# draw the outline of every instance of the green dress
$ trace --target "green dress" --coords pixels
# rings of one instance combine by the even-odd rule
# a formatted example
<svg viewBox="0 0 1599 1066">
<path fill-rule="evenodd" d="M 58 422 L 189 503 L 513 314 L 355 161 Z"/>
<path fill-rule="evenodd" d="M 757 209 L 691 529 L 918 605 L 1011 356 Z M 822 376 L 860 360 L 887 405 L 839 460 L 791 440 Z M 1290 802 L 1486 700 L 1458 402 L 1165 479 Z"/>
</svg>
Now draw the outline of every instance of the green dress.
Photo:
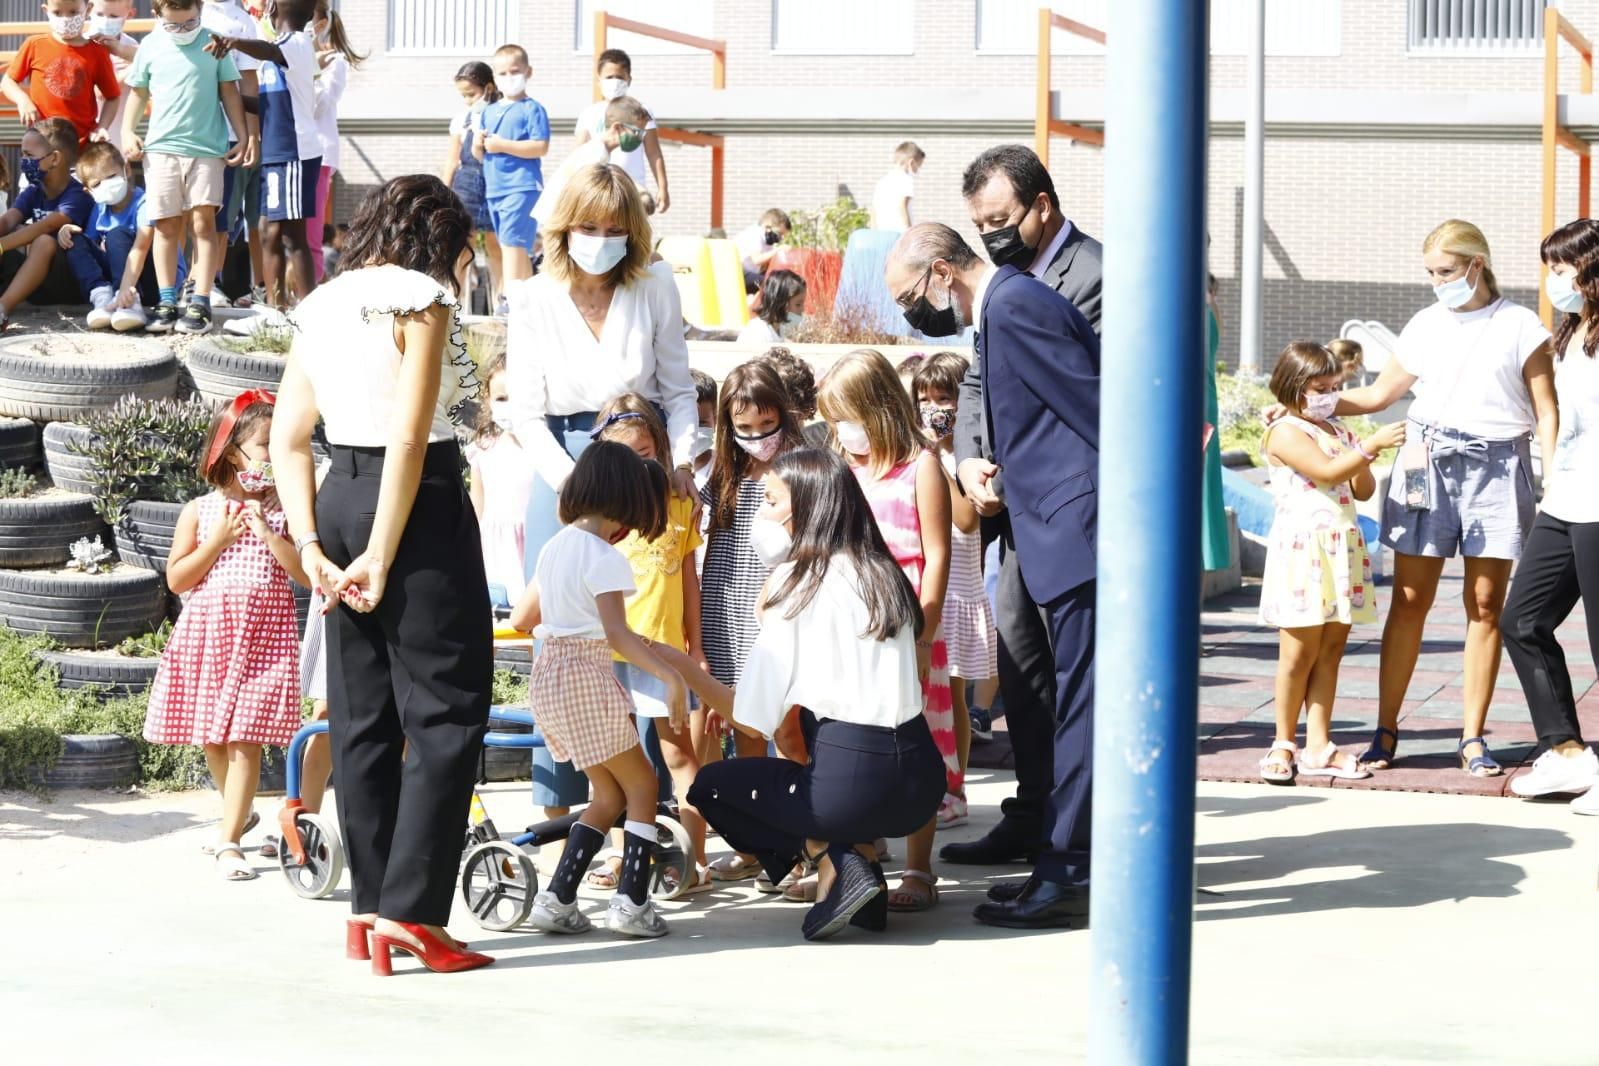
<svg viewBox="0 0 1599 1066">
<path fill-rule="evenodd" d="M 1228 568 L 1231 562 L 1230 544 L 1221 483 L 1221 456 L 1218 397 L 1215 376 L 1216 359 L 1220 340 L 1219 327 L 1214 311 L 1206 306 L 1207 338 L 1205 371 L 1203 377 L 1205 385 L 1205 421 L 1216 427 L 1205 448 L 1203 470 L 1202 514 L 1201 542 L 1202 546 L 1202 565 L 1205 570 L 1220 570 Z"/>
</svg>

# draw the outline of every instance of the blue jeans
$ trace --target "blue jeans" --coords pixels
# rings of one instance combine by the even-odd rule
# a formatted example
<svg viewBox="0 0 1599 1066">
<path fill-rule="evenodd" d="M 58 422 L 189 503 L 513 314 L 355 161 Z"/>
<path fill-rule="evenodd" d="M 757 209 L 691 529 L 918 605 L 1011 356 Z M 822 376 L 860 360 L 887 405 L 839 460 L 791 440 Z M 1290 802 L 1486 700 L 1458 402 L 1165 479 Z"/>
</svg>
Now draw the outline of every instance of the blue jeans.
<svg viewBox="0 0 1599 1066">
<path fill-rule="evenodd" d="M 115 287 L 106 253 L 80 232 L 71 247 L 65 253 L 67 263 L 82 293 L 83 298 L 86 302 L 95 289 L 108 286 Z M 118 263 L 126 263 L 126 253 Z"/>
</svg>

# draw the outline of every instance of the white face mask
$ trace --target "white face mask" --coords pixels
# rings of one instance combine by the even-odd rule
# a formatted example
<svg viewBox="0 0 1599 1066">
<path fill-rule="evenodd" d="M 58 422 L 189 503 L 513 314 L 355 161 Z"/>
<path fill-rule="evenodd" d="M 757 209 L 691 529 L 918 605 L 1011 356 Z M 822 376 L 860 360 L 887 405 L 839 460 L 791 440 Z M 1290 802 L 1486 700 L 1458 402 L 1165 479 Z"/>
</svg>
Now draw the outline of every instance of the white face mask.
<svg viewBox="0 0 1599 1066">
<path fill-rule="evenodd" d="M 1340 392 L 1334 392 L 1306 394 L 1302 405 L 1304 414 L 1312 420 L 1325 420 L 1332 417 L 1340 399 Z"/>
<path fill-rule="evenodd" d="M 766 567 L 770 569 L 787 560 L 792 547 L 792 538 L 784 525 L 772 519 L 755 516 L 751 523 L 750 534 L 751 548 Z"/>
<path fill-rule="evenodd" d="M 710 427 L 700 426 L 696 430 L 692 445 L 693 453 L 696 458 L 714 449 L 714 430 Z"/>
<path fill-rule="evenodd" d="M 121 203 L 128 193 L 129 185 L 126 177 L 118 175 L 103 180 L 90 191 L 90 195 L 96 203 L 107 206 L 111 206 Z"/>
<path fill-rule="evenodd" d="M 182 32 L 173 32 L 169 34 L 170 40 L 178 46 L 187 46 L 193 43 L 199 36 L 202 31 L 202 27 L 194 27 L 194 29 Z"/>
<path fill-rule="evenodd" d="M 627 254 L 628 236 L 607 237 L 573 232 L 568 235 L 568 254 L 576 265 L 590 275 L 602 276 L 610 272 Z"/>
<path fill-rule="evenodd" d="M 627 79 L 615 78 L 609 78 L 600 80 L 600 88 L 603 98 L 607 100 L 614 100 L 625 95 L 630 87 L 630 83 Z"/>
<path fill-rule="evenodd" d="M 1550 272 L 1545 279 L 1545 292 L 1554 308 L 1561 313 L 1578 313 L 1584 308 L 1585 298 L 1575 290 L 1573 276 Z"/>
<path fill-rule="evenodd" d="M 852 455 L 862 456 L 870 454 L 870 440 L 865 428 L 859 424 L 846 421 L 833 422 L 833 429 L 841 446 Z"/>
<path fill-rule="evenodd" d="M 502 432 L 511 432 L 512 426 L 511 405 L 509 401 L 491 401 L 490 407 L 492 422 Z"/>
<path fill-rule="evenodd" d="M 1435 296 L 1447 309 L 1454 310 L 1460 308 L 1474 297 L 1478 283 L 1470 281 L 1471 269 L 1468 264 L 1466 272 L 1459 278 L 1434 287 Z"/>
<path fill-rule="evenodd" d="M 527 76 L 522 74 L 495 75 L 495 83 L 500 92 L 508 97 L 518 97 L 524 93 L 527 83 Z"/>
<path fill-rule="evenodd" d="M 122 17 L 114 17 L 99 15 L 94 15 L 88 21 L 88 35 L 92 37 L 104 37 L 113 38 L 121 35 L 126 19 Z"/>
<path fill-rule="evenodd" d="M 81 14 L 69 16 L 47 16 L 49 24 L 53 33 L 65 39 L 75 39 L 81 35 L 87 18 Z"/>
</svg>

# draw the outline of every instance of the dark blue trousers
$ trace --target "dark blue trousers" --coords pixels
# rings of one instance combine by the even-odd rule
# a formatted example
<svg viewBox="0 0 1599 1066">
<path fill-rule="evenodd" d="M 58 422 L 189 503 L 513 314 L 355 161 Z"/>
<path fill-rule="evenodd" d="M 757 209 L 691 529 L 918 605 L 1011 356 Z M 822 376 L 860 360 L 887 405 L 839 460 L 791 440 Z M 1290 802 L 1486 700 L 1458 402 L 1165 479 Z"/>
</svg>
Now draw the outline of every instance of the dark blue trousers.
<svg viewBox="0 0 1599 1066">
<path fill-rule="evenodd" d="M 1053 751 L 1053 783 L 1045 811 L 1047 842 L 1036 866 L 1036 875 L 1045 880 L 1066 884 L 1088 884 L 1090 871 L 1094 693 L 1094 644 L 1097 582 L 1090 581 L 1069 591 L 1046 606 L 1055 666 L 1055 721 Z"/>
</svg>

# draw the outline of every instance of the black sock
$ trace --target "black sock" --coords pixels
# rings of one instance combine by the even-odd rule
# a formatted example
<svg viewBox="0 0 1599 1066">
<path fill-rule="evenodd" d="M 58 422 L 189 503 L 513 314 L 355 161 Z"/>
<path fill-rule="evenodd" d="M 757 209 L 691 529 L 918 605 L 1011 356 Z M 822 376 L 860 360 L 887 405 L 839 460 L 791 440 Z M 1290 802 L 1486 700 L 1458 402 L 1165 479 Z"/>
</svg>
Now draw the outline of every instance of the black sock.
<svg viewBox="0 0 1599 1066">
<path fill-rule="evenodd" d="M 654 842 L 653 833 L 647 838 L 629 829 L 624 835 L 622 868 L 618 884 L 618 891 L 626 896 L 636 906 L 641 905 L 646 901 L 651 867 L 650 850 Z"/>
<path fill-rule="evenodd" d="M 572 826 L 566 845 L 550 883 L 550 889 L 562 905 L 573 903 L 580 879 L 604 844 L 605 834 L 581 821 Z"/>
</svg>

